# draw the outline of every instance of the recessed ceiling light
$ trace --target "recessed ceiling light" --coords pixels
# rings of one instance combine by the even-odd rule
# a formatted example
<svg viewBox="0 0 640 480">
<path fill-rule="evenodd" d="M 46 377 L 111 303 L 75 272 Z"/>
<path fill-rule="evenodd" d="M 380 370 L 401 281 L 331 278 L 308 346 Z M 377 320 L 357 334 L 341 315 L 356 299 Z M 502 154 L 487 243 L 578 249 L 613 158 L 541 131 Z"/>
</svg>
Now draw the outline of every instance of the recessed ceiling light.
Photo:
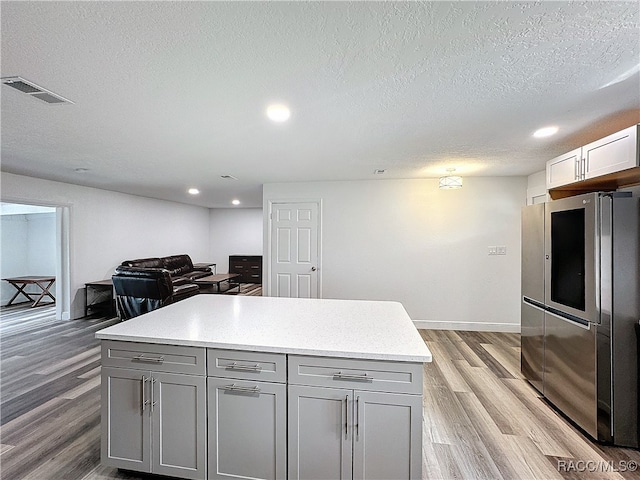
<svg viewBox="0 0 640 480">
<path fill-rule="evenodd" d="M 546 127 L 536 130 L 533 134 L 534 137 L 539 138 L 547 137 L 553 135 L 559 131 L 557 130 L 559 130 L 557 126 L 548 126 L 550 127 Z"/>
<path fill-rule="evenodd" d="M 200 193 L 200 191 L 196 188 L 189 188 L 188 191 L 188 193 L 192 195 L 196 195 Z"/>
<path fill-rule="evenodd" d="M 288 120 L 290 116 L 290 112 L 289 108 L 285 105 L 281 104 L 273 104 L 268 107 L 266 113 L 269 119 L 275 122 L 284 122 Z"/>
<path fill-rule="evenodd" d="M 239 205 L 241 202 L 237 199 L 233 199 L 231 203 L 234 205 Z"/>
</svg>

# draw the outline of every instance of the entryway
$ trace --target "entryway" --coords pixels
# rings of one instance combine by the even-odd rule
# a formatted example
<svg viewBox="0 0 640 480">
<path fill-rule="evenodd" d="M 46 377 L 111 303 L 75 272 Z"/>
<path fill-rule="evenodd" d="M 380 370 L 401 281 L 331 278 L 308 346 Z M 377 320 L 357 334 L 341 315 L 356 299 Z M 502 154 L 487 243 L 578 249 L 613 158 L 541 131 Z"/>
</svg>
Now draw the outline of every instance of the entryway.
<svg viewBox="0 0 640 480">
<path fill-rule="evenodd" d="M 70 317 L 70 272 L 69 241 L 69 205 L 34 204 L 17 199 L 2 198 L 3 233 L 2 238 L 2 278 L 35 275 L 46 275 L 56 279 L 51 289 L 55 298 L 55 319 L 67 321 Z M 6 304 L 15 292 L 15 288 L 5 282 L 2 291 L 2 305 Z M 27 286 L 24 291 L 33 291 Z M 31 303 L 25 303 L 25 308 L 29 307 Z"/>
</svg>

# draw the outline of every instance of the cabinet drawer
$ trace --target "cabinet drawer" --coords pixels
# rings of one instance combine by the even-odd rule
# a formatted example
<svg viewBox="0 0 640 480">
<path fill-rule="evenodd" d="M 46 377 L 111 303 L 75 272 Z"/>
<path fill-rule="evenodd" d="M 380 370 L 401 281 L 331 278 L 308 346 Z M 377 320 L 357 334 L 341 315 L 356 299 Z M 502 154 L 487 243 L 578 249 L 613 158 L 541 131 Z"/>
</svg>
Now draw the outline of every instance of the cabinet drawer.
<svg viewBox="0 0 640 480">
<path fill-rule="evenodd" d="M 208 349 L 207 358 L 207 375 L 210 376 L 231 378 L 286 383 L 286 354 L 281 354 L 215 349 Z"/>
<path fill-rule="evenodd" d="M 288 362 L 289 384 L 305 385 L 386 392 L 422 394 L 423 363 L 410 363 L 319 357 L 298 356 L 290 355 Z"/>
<path fill-rule="evenodd" d="M 206 348 L 141 343 L 103 340 L 101 356 L 102 366 L 120 367 L 161 372 L 206 375 Z"/>
</svg>

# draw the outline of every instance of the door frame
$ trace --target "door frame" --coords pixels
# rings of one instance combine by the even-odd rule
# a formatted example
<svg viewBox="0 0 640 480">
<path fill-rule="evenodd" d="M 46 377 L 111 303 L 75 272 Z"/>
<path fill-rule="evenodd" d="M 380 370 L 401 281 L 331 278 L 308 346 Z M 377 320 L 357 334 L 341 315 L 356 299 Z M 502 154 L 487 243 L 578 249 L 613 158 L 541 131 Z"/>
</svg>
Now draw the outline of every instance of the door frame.
<svg viewBox="0 0 640 480">
<path fill-rule="evenodd" d="M 55 285 L 55 314 L 56 320 L 71 320 L 71 314 L 71 239 L 70 234 L 71 212 L 72 204 L 49 202 L 37 200 L 14 197 L 1 197 L 0 200 L 4 203 L 52 207 L 56 209 L 56 270 L 55 274 L 56 278 Z"/>
<path fill-rule="evenodd" d="M 266 228 L 264 232 L 264 246 L 265 244 L 263 259 L 263 296 L 272 296 L 271 271 L 272 260 L 271 254 L 273 227 L 272 216 L 274 205 L 282 204 L 315 203 L 318 209 L 317 234 L 318 255 L 317 260 L 317 271 L 318 299 L 322 298 L 322 223 L 322 210 L 323 204 L 322 199 L 318 198 L 306 199 L 297 198 L 293 199 L 272 199 L 268 200 L 266 216 Z"/>
</svg>

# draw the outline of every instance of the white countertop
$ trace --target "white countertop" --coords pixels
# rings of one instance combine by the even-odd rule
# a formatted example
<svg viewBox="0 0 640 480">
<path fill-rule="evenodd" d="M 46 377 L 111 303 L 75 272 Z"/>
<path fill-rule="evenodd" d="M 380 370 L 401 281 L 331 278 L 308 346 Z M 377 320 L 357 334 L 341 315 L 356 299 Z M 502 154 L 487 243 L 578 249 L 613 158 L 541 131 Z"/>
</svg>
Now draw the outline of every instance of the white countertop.
<svg viewBox="0 0 640 480">
<path fill-rule="evenodd" d="M 202 295 L 192 297 L 96 332 L 96 338 L 103 340 L 114 340 L 280 353 L 412 362 L 431 362 L 431 354 L 402 305 L 398 302 L 376 301 L 311 299 L 218 295 Z"/>
</svg>

